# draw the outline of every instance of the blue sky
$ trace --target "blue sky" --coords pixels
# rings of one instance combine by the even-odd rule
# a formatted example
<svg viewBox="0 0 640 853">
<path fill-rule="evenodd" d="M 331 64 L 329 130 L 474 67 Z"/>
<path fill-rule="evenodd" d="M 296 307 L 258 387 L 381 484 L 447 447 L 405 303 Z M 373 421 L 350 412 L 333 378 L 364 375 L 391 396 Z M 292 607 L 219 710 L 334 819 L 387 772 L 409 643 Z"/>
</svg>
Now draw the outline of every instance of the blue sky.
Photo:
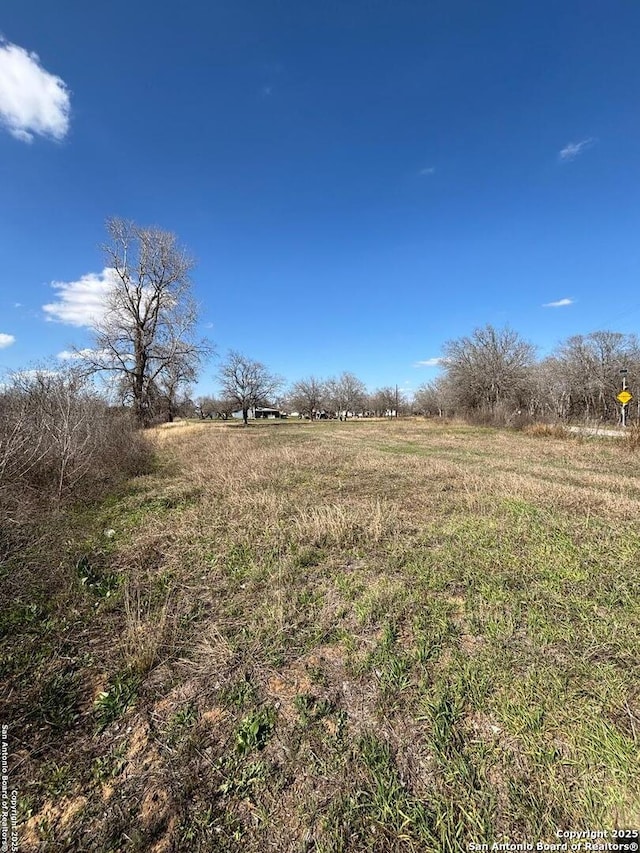
<svg viewBox="0 0 640 853">
<path fill-rule="evenodd" d="M 202 308 L 202 329 L 223 353 L 232 346 L 291 379 L 353 371 L 371 386 L 395 383 L 411 390 L 437 374 L 437 366 L 415 365 L 438 357 L 442 343 L 486 323 L 509 324 L 547 354 L 562 338 L 604 327 L 631 333 L 640 326 L 640 156 L 640 5 L 632 0 L 501 2 L 470 0 L 353 0 L 319 3 L 284 0 L 185 2 L 6 0 L 0 13 L 0 366 L 15 369 L 90 342 L 90 330 L 61 320 L 82 320 L 82 301 L 99 299 L 105 218 L 115 215 L 174 231 L 197 258 L 193 284 Z M 215 360 L 203 372 L 198 392 L 214 390 Z M 75 315 L 60 301 L 65 293 L 78 299 Z"/>
</svg>

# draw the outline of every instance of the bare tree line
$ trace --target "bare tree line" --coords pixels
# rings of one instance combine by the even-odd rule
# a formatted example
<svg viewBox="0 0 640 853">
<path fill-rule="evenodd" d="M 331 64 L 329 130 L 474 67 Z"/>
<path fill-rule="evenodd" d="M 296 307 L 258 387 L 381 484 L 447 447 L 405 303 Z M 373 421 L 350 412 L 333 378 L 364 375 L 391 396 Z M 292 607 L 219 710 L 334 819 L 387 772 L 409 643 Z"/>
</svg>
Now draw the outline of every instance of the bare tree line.
<svg viewBox="0 0 640 853">
<path fill-rule="evenodd" d="M 459 416 L 505 424 L 529 420 L 556 421 L 599 421 L 616 423 L 620 416 L 620 405 L 615 398 L 621 387 L 621 370 L 627 370 L 631 386 L 640 374 L 640 343 L 635 335 L 609 331 L 597 331 L 584 335 L 575 335 L 558 344 L 552 354 L 540 360 L 536 358 L 536 347 L 508 327 L 500 329 L 488 325 L 476 329 L 472 334 L 445 342 L 441 361 L 442 375 L 435 380 L 420 387 L 411 400 L 393 387 L 381 387 L 369 394 L 363 381 L 349 371 L 329 380 L 311 376 L 295 381 L 281 399 L 288 410 L 312 419 L 327 413 L 338 417 L 356 414 L 384 415 L 409 413 L 440 416 Z M 629 418 L 640 418 L 640 394 L 636 394 L 628 410 Z"/>
<path fill-rule="evenodd" d="M 345 419 L 355 416 L 394 416 L 399 413 L 406 414 L 411 411 L 410 403 L 403 393 L 394 387 L 382 387 L 368 393 L 365 383 L 351 372 L 344 372 L 337 377 L 323 379 L 313 376 L 298 380 L 286 389 L 284 379 L 273 374 L 260 362 L 254 361 L 233 350 L 219 370 L 220 396 L 200 396 L 195 403 L 195 411 L 201 418 L 229 418 L 233 413 L 241 414 L 246 424 L 249 411 L 256 407 L 275 407 L 285 413 L 309 420 L 317 420 L 327 418 Z"/>
<path fill-rule="evenodd" d="M 232 349 L 217 372 L 219 395 L 193 401 L 190 394 L 205 358 L 214 352 L 211 342 L 197 337 L 198 308 L 192 294 L 190 277 L 194 262 L 172 233 L 115 218 L 107 221 L 108 242 L 102 247 L 112 282 L 104 312 L 94 322 L 94 346 L 75 350 L 78 377 L 106 376 L 120 404 L 131 410 L 140 427 L 179 416 L 227 416 L 239 411 L 246 424 L 250 410 L 263 406 L 276 406 L 312 420 L 327 416 L 345 418 L 355 414 L 385 415 L 411 412 L 429 415 L 459 415 L 506 423 L 519 416 L 534 419 L 596 419 L 615 422 L 620 412 L 615 396 L 620 387 L 620 368 L 627 368 L 632 379 L 640 370 L 640 344 L 635 336 L 605 330 L 574 336 L 559 344 L 550 356 L 537 361 L 535 346 L 510 328 L 495 329 L 491 324 L 443 344 L 442 376 L 420 387 L 411 400 L 395 387 L 381 387 L 370 393 L 362 380 L 348 370 L 332 378 L 304 377 L 288 387 L 262 363 Z"/>
<path fill-rule="evenodd" d="M 416 411 L 426 415 L 460 415 L 506 423 L 525 416 L 533 420 L 593 420 L 616 422 L 620 415 L 620 407 L 615 398 L 621 387 L 621 370 L 627 370 L 632 384 L 640 374 L 640 345 L 635 335 L 609 331 L 597 331 L 584 335 L 575 335 L 560 343 L 548 357 L 536 361 L 535 347 L 509 328 L 498 330 L 488 325 L 474 331 L 470 336 L 447 342 L 443 349 L 443 374 L 434 381 L 423 385 L 415 395 L 414 406 Z M 637 393 L 629 414 L 636 418 L 640 416 L 639 400 Z"/>
</svg>

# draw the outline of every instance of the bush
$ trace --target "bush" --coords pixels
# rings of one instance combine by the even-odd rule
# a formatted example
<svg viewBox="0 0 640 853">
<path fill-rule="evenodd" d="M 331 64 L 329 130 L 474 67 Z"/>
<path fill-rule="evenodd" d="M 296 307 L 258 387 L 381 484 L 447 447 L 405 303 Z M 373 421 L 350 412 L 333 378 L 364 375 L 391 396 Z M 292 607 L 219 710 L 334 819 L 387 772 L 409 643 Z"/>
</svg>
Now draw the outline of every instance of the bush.
<svg viewBox="0 0 640 853">
<path fill-rule="evenodd" d="M 518 430 L 522 430 L 532 423 L 532 418 L 527 412 L 508 404 L 500 404 L 494 407 L 480 407 L 466 411 L 464 415 L 464 420 L 468 423 L 474 426 L 505 428 L 510 428 Z"/>
<path fill-rule="evenodd" d="M 523 431 L 528 435 L 541 438 L 568 438 L 571 434 L 564 425 L 560 424 L 539 423 L 535 423 L 525 427 Z"/>
<path fill-rule="evenodd" d="M 110 408 L 91 386 L 87 379 L 72 370 L 61 372 L 38 370 L 13 375 L 0 395 L 0 521 L 4 526 L 10 519 L 14 524 L 47 507 L 58 507 L 65 500 L 98 497 L 122 478 L 149 470 L 152 459 L 151 449 L 127 412 Z"/>
<path fill-rule="evenodd" d="M 636 420 L 628 427 L 625 436 L 625 441 L 628 449 L 633 452 L 640 450 L 640 421 Z"/>
</svg>

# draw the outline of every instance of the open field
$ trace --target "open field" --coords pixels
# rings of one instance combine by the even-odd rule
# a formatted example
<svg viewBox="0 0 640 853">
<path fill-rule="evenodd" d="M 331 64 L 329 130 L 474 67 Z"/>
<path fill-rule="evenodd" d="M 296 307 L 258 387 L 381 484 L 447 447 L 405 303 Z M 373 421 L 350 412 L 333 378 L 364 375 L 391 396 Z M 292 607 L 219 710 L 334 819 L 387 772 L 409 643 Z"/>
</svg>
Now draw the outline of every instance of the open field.
<svg viewBox="0 0 640 853">
<path fill-rule="evenodd" d="M 74 508 L 1 567 L 6 601 L 1 614 L 2 722 L 9 722 L 10 786 L 17 788 L 22 851 L 318 851 L 463 851 L 474 843 L 556 841 L 556 831 L 640 826 L 638 779 L 640 608 L 640 485 L 637 456 L 616 441 L 536 436 L 461 425 L 408 420 L 397 422 L 221 424 L 180 424 L 156 431 L 157 469 L 98 506 Z"/>
</svg>

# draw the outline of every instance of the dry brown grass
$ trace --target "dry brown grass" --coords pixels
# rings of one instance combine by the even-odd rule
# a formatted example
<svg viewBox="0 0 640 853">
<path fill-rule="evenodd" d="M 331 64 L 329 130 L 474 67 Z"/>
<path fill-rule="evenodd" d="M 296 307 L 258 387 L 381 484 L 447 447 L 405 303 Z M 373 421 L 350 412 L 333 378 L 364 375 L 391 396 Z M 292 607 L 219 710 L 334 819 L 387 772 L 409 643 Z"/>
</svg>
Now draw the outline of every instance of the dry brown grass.
<svg viewBox="0 0 640 853">
<path fill-rule="evenodd" d="M 554 438 L 565 439 L 571 435 L 563 424 L 533 423 L 524 427 L 523 432 L 528 435 L 540 438 Z"/>
<path fill-rule="evenodd" d="M 469 841 L 553 839 L 554 825 L 607 826 L 635 819 L 639 805 L 632 780 L 640 700 L 635 687 L 638 606 L 632 592 L 638 579 L 638 536 L 623 523 L 639 516 L 640 490 L 631 452 L 623 445 L 480 428 L 407 419 L 400 422 L 254 425 L 183 423 L 153 431 L 161 469 L 96 517 L 95 527 L 116 529 L 108 562 L 122 580 L 117 595 L 93 608 L 91 649 L 114 710 L 98 737 L 92 715 L 95 681 L 83 708 L 83 727 L 68 730 L 58 762 L 84 755 L 84 777 L 68 789 L 86 798 L 72 820 L 77 845 L 68 849 L 117 849 L 116 838 L 128 838 L 122 849 L 257 851 L 461 851 Z M 33 815 L 28 825 L 42 840 L 62 826 L 53 788 L 32 761 L 25 764 L 39 784 L 24 783 Z"/>
</svg>

